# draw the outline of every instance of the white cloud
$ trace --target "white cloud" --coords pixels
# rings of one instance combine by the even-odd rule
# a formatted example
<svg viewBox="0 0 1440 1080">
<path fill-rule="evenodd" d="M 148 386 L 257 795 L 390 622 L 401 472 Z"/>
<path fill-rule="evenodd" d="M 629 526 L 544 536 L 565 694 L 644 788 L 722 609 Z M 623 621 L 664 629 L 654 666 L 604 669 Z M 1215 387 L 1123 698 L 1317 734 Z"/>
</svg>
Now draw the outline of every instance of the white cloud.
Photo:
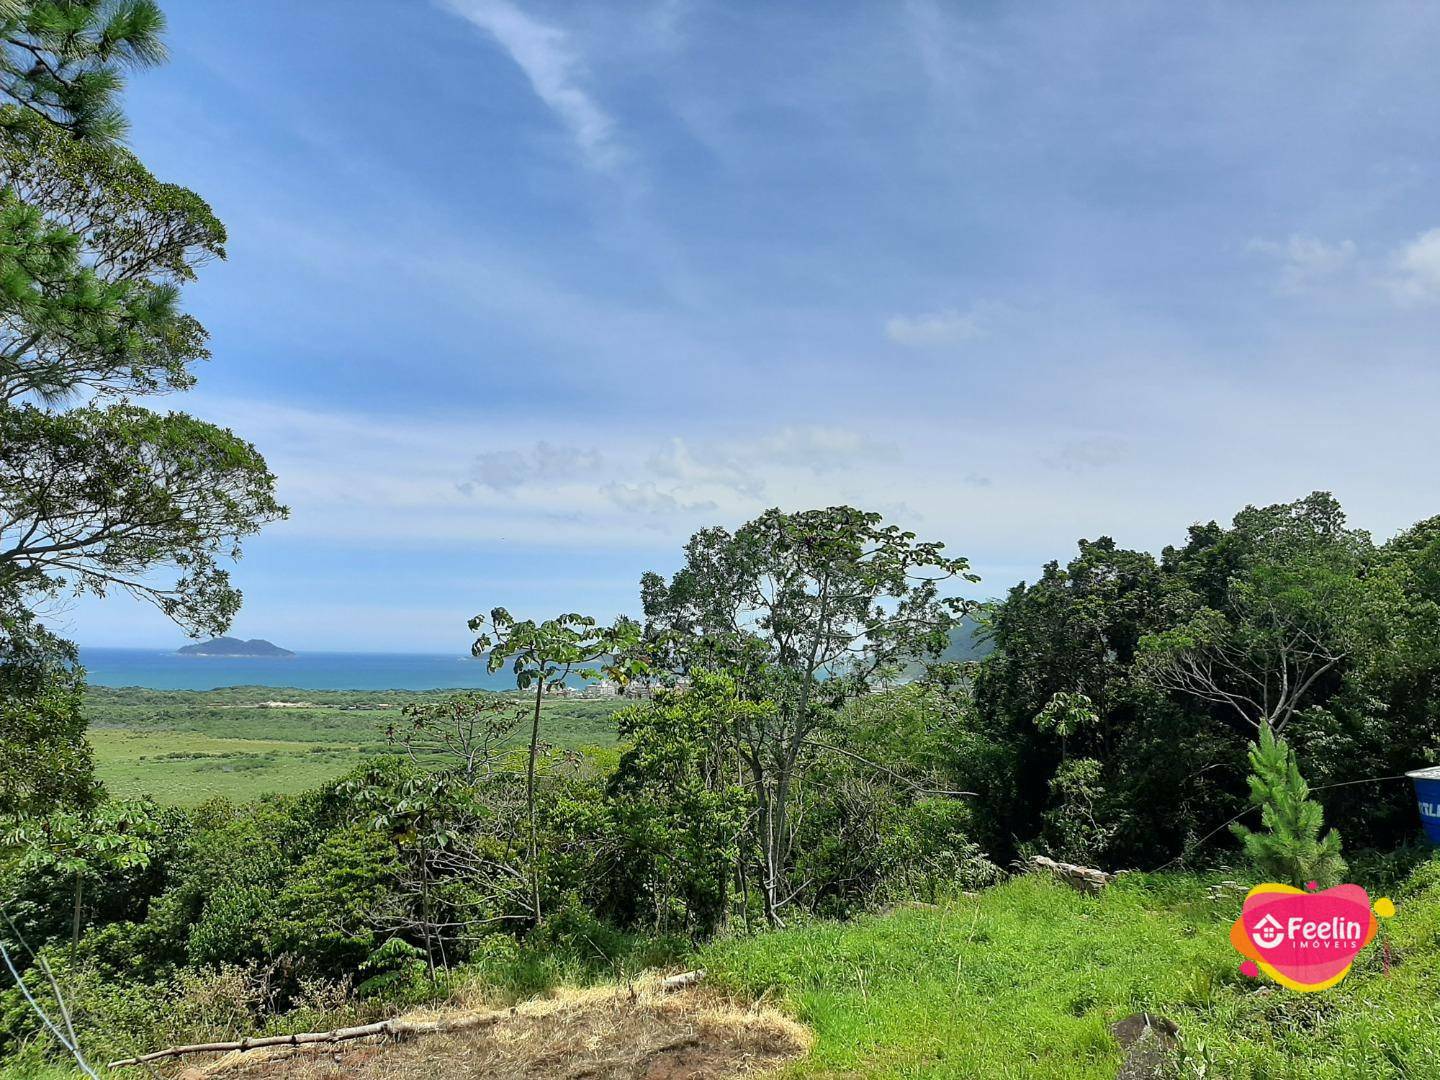
<svg viewBox="0 0 1440 1080">
<path fill-rule="evenodd" d="M 622 152 L 615 140 L 615 122 L 580 84 L 584 65 L 573 49 L 565 31 L 535 20 L 508 0 L 443 0 L 444 6 L 494 38 L 506 50 L 528 78 L 536 95 L 557 115 L 570 132 L 590 166 L 605 172 L 618 165 Z"/>
<path fill-rule="evenodd" d="M 764 490 L 764 483 L 730 452 L 712 447 L 693 449 L 683 438 L 675 436 L 666 446 L 650 455 L 646 464 L 651 473 L 661 478 L 690 486 L 711 486 L 729 490 L 741 495 L 758 498 Z"/>
<path fill-rule="evenodd" d="M 1123 462 L 1129 455 L 1129 448 L 1126 442 L 1114 437 L 1101 435 L 1072 440 L 1062 444 L 1050 455 L 1043 459 L 1043 463 L 1051 468 L 1067 472 L 1077 473 L 1110 467 Z"/>
<path fill-rule="evenodd" d="M 804 427 L 786 427 L 753 442 L 749 448 L 756 459 L 774 464 L 807 468 L 818 474 L 846 467 L 863 458 L 892 461 L 899 457 L 898 448 L 892 443 L 879 442 L 851 429 L 832 426 L 808 426 Z"/>
<path fill-rule="evenodd" d="M 717 503 L 709 500 L 684 501 L 673 492 L 664 491 L 652 482 L 629 484 L 616 482 L 605 486 L 602 490 L 606 497 L 622 511 L 653 516 L 668 516 L 687 513 L 712 512 L 718 509 Z"/>
<path fill-rule="evenodd" d="M 1396 273 L 1390 282 L 1392 293 L 1399 302 L 1414 304 L 1440 300 L 1440 227 L 1421 233 L 1397 252 L 1394 259 Z"/>
<path fill-rule="evenodd" d="M 899 459 L 899 449 L 891 443 L 877 441 L 858 431 L 840 426 L 805 425 L 782 427 L 764 435 L 693 445 L 677 435 L 645 461 L 651 475 L 687 488 L 711 488 L 750 499 L 762 498 L 767 486 L 764 474 L 774 476 L 778 470 L 804 470 L 818 476 L 868 462 L 893 462 Z"/>
<path fill-rule="evenodd" d="M 1440 301 L 1440 227 L 1418 233 L 1383 259 L 1360 257 L 1356 243 L 1349 240 L 1328 243 L 1313 236 L 1296 234 L 1283 241 L 1257 239 L 1250 242 L 1249 249 L 1272 258 L 1279 263 L 1279 290 L 1286 293 L 1303 293 L 1338 280 L 1349 285 L 1355 298 L 1388 293 L 1390 300 L 1403 305 L 1419 305 Z"/>
<path fill-rule="evenodd" d="M 566 479 L 595 472 L 603 465 L 603 458 L 597 450 L 555 445 L 540 440 L 527 450 L 510 449 L 489 451 L 476 455 L 471 465 L 471 481 L 460 484 L 460 489 L 467 494 L 472 494 L 475 484 L 497 491 L 509 491 L 533 481 Z"/>
<path fill-rule="evenodd" d="M 896 315 L 887 320 L 885 328 L 887 336 L 896 343 L 910 347 L 930 347 L 962 344 L 984 337 L 987 331 L 982 311 L 976 306 L 965 312 L 949 309 L 910 316 Z"/>
<path fill-rule="evenodd" d="M 1345 240 L 1331 244 L 1313 236 L 1294 234 L 1283 241 L 1257 239 L 1250 242 L 1250 250 L 1269 256 L 1280 263 L 1280 290 L 1287 293 L 1298 293 L 1334 277 L 1354 263 L 1357 249 L 1353 241 Z"/>
</svg>

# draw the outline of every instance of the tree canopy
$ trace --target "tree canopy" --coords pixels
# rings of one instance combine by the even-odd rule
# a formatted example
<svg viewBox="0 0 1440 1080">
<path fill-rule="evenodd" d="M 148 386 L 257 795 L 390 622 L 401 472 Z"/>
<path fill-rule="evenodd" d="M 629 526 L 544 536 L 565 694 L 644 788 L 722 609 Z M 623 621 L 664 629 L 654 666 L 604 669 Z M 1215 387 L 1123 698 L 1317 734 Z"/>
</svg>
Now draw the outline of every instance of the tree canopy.
<svg viewBox="0 0 1440 1080">
<path fill-rule="evenodd" d="M 0 4 L 0 94 L 20 108 L 77 138 L 102 142 L 118 139 L 126 131 L 126 121 L 118 100 L 126 69 L 157 64 L 166 57 L 162 37 L 166 21 L 155 0 L 3 0 Z"/>
<path fill-rule="evenodd" d="M 734 673 L 741 692 L 751 700 L 773 701 L 774 708 L 744 714 L 735 737 L 758 793 L 763 862 L 761 882 L 768 919 L 778 922 L 781 909 L 795 897 L 789 882 L 795 836 L 790 810 L 799 769 L 815 747 L 815 733 L 827 715 L 865 687 L 875 673 L 919 657 L 936 657 L 949 644 L 949 634 L 974 604 L 940 592 L 946 581 L 976 581 L 965 558 L 948 556 L 942 543 L 920 540 L 874 513 L 843 506 L 793 513 L 772 509 L 733 532 L 718 527 L 697 532 L 686 546 L 686 563 L 667 584 L 658 574 L 646 573 L 641 582 L 647 641 L 681 671 L 723 670 Z"/>
<path fill-rule="evenodd" d="M 284 512 L 274 497 L 274 481 L 255 448 L 226 430 L 179 413 L 158 414 L 130 404 L 53 412 L 27 405 L 0 409 L 0 587 L 33 596 L 52 595 L 66 588 L 100 594 L 117 587 L 150 601 L 190 632 L 218 634 L 227 628 L 242 598 L 217 560 L 239 555 L 239 540 Z M 168 567 L 173 578 L 156 577 Z"/>
<path fill-rule="evenodd" d="M 56 403 L 81 393 L 108 397 L 185 390 L 195 383 L 190 364 L 208 358 L 205 328 L 180 308 L 180 291 L 206 263 L 225 256 L 226 231 L 202 198 L 183 187 L 158 181 L 128 150 L 80 142 L 40 122 L 23 118 L 14 121 L 0 144 L 0 401 L 37 400 Z"/>
<path fill-rule="evenodd" d="M 219 633 L 227 626 L 241 599 L 216 560 L 239 555 L 239 540 L 284 514 L 261 454 L 228 431 L 177 412 L 150 412 L 129 401 L 137 396 L 188 389 L 195 382 L 191 365 L 208 357 L 205 329 L 180 304 L 180 291 L 208 261 L 224 257 L 225 230 L 203 199 L 183 187 L 159 181 L 127 149 L 82 139 L 33 111 L 7 116 L 0 144 L 0 582 L 12 599 L 121 588 L 152 602 L 192 633 Z M 127 35 L 149 21 L 146 5 L 54 4 L 27 7 L 35 28 L 78 20 L 74 38 L 50 42 L 77 64 L 124 57 Z M 114 22 L 90 42 L 87 18 Z"/>
</svg>

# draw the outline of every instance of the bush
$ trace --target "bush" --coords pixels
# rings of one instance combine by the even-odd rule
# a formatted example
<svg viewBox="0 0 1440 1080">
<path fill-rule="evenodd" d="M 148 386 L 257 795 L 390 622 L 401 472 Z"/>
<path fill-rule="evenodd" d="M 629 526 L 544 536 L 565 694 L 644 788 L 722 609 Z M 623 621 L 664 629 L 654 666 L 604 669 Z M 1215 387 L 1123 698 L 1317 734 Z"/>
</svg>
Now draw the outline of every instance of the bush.
<svg viewBox="0 0 1440 1080">
<path fill-rule="evenodd" d="M 271 933 L 271 952 L 296 957 L 297 970 L 307 976 L 343 977 L 354 973 L 373 959 L 378 940 L 377 925 L 384 914 L 387 896 L 394 885 L 394 846 L 386 836 L 358 824 L 325 837 L 318 849 L 295 868 L 274 904 L 276 914 Z"/>
<path fill-rule="evenodd" d="M 658 934 L 680 933 L 698 937 L 710 934 L 726 917 L 748 809 L 752 802 L 719 752 L 740 705 L 731 679 L 701 673 L 687 693 L 667 693 L 616 714 L 622 736 L 630 741 L 606 790 L 606 819 L 600 824 L 613 846 L 608 875 L 610 886 L 602 908 L 625 926 L 646 927 Z"/>
<path fill-rule="evenodd" d="M 1309 789 L 1298 770 L 1294 752 L 1265 724 L 1250 754 L 1252 773 L 1250 779 L 1251 803 L 1261 810 L 1264 831 L 1253 831 L 1239 824 L 1232 826 L 1247 855 L 1268 879 L 1297 886 L 1315 880 L 1323 888 L 1339 883 L 1347 867 L 1340 853 L 1340 836 L 1333 828 L 1322 836 L 1323 810 L 1319 803 L 1309 798 Z"/>
</svg>

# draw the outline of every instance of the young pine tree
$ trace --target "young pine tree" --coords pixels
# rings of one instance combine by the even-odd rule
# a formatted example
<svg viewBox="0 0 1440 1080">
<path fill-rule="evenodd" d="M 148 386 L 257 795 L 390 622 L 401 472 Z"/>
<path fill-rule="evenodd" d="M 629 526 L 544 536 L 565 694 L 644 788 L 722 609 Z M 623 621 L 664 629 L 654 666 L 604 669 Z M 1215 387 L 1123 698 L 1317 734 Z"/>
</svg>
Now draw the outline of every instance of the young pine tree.
<svg viewBox="0 0 1440 1080">
<path fill-rule="evenodd" d="M 1267 723 L 1249 753 L 1252 772 L 1249 778 L 1251 803 L 1261 809 L 1263 830 L 1255 831 L 1238 824 L 1231 828 L 1241 841 L 1245 851 L 1265 875 L 1276 882 L 1300 885 L 1315 881 L 1321 889 L 1341 882 L 1347 866 L 1340 853 L 1340 836 L 1333 828 L 1323 835 L 1323 808 L 1309 796 L 1309 787 L 1300 775 L 1294 753 L 1285 741 L 1276 737 Z"/>
</svg>

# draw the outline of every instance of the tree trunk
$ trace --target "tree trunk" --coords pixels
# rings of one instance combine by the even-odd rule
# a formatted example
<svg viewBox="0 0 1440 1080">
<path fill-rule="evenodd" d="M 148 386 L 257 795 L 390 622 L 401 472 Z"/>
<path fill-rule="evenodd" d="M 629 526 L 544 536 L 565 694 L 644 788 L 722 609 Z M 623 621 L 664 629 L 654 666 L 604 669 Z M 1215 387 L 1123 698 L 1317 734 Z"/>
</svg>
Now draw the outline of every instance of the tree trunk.
<svg viewBox="0 0 1440 1080">
<path fill-rule="evenodd" d="M 433 917 L 432 919 L 429 885 L 428 860 L 423 841 L 421 847 L 421 861 L 420 865 L 422 910 L 421 917 L 428 972 L 433 987 L 436 983 L 436 969 L 432 939 Z"/>
<path fill-rule="evenodd" d="M 72 973 L 81 930 L 83 906 L 83 877 L 79 871 L 75 875 L 74 896 L 72 918 L 72 931 L 69 956 Z"/>
<path fill-rule="evenodd" d="M 784 767 L 782 759 L 781 769 L 772 784 L 762 784 L 765 864 L 763 883 L 764 907 L 767 923 L 774 928 L 785 925 L 779 913 L 787 899 L 787 866 L 788 845 L 785 838 L 788 821 L 787 808 L 791 783 L 790 770 Z"/>
<path fill-rule="evenodd" d="M 537 927 L 541 921 L 541 892 L 538 861 L 538 837 L 536 795 L 536 772 L 544 681 L 543 677 L 537 681 L 528 758 L 526 792 L 529 834 L 528 854 L 530 869 L 534 918 Z"/>
</svg>

